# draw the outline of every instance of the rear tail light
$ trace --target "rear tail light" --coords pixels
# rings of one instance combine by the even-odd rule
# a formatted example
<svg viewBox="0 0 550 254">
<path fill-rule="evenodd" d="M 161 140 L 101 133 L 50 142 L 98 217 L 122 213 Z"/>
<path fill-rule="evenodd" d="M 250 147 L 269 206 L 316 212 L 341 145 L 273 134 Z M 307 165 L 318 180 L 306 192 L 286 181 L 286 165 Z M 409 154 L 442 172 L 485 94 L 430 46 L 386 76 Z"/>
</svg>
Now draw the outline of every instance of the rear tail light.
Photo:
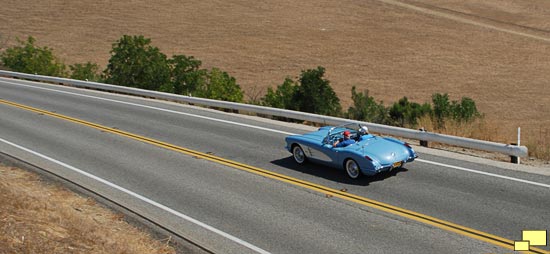
<svg viewBox="0 0 550 254">
<path fill-rule="evenodd" d="M 405 146 L 409 148 L 412 148 L 409 143 L 404 143 Z"/>
<path fill-rule="evenodd" d="M 368 156 L 365 156 L 366 159 L 370 161 L 374 161 Z"/>
</svg>

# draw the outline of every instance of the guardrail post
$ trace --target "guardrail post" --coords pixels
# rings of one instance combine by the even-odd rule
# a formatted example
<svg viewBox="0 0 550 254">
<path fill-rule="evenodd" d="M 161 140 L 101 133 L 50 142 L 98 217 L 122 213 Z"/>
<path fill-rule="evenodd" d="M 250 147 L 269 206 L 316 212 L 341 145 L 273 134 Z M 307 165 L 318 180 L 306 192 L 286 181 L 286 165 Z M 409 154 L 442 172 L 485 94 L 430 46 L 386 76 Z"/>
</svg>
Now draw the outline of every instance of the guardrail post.
<svg viewBox="0 0 550 254">
<path fill-rule="evenodd" d="M 428 141 L 424 140 L 420 140 L 419 143 L 420 141 L 420 146 L 427 147 L 428 147 Z M 427 131 L 423 128 L 425 127 L 423 127 L 418 130 L 420 131 L 425 132 Z"/>
<path fill-rule="evenodd" d="M 520 145 L 521 139 L 521 130 L 519 126 L 518 128 L 517 143 L 511 143 L 511 145 L 518 146 Z M 518 164 L 520 164 L 520 158 L 516 156 L 510 156 L 511 158 L 511 163 Z"/>
<path fill-rule="evenodd" d="M 511 159 L 510 162 L 514 164 L 520 164 L 519 159 L 519 157 L 511 155 L 510 158 Z M 511 145 L 516 146 L 517 146 L 517 143 L 511 143 Z"/>
</svg>

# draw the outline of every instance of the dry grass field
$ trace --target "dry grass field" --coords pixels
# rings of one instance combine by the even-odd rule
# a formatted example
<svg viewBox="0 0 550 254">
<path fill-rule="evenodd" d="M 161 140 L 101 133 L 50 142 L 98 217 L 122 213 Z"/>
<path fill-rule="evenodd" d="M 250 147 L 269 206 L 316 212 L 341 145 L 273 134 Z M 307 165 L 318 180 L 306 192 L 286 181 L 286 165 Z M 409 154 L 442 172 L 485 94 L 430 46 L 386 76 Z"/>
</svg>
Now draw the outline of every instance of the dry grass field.
<svg viewBox="0 0 550 254">
<path fill-rule="evenodd" d="M 91 61 L 100 64 L 104 68 L 110 56 L 111 45 L 123 35 L 145 35 L 168 56 L 175 54 L 192 55 L 203 61 L 203 67 L 218 67 L 234 76 L 250 98 L 264 93 L 267 87 L 281 84 L 286 76 L 297 77 L 301 70 L 324 66 L 327 71 L 327 76 L 346 110 L 351 102 L 351 88 L 354 84 L 361 91 L 367 88 L 375 98 L 389 104 L 404 96 L 416 102 L 430 101 L 432 93 L 448 93 L 454 101 L 464 96 L 472 97 L 486 116 L 488 129 L 497 133 L 491 137 L 500 142 L 515 142 L 517 127 L 522 127 L 523 144 L 539 142 L 542 148 L 550 146 L 550 79 L 550 0 L 489 0 L 483 1 L 459 0 L 372 0 L 312 1 L 190 0 L 186 1 L 166 0 L 153 1 L 133 0 L 114 1 L 98 0 L 71 1 L 53 0 L 40 1 L 20 0 L 0 0 L 0 36 L 5 46 L 14 45 L 17 38 L 35 37 L 39 45 L 48 46 L 67 64 Z"/>
<path fill-rule="evenodd" d="M 35 175 L 19 169 L 0 165 L 0 253 L 125 253 L 147 253 L 170 254 L 176 253 L 174 249 L 168 245 L 168 241 L 162 242 L 154 239 L 149 235 L 123 221 L 123 215 L 117 214 L 98 205 L 92 199 L 80 197 L 59 186 L 46 183 L 42 181 Z"/>
</svg>

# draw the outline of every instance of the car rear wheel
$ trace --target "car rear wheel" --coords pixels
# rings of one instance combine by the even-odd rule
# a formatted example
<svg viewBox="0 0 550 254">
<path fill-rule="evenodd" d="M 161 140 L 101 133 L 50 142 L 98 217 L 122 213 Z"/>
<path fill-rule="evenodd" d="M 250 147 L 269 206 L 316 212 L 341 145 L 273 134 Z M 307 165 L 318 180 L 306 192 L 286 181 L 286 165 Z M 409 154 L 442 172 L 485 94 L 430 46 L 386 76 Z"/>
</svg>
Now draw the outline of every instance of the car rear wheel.
<svg viewBox="0 0 550 254">
<path fill-rule="evenodd" d="M 355 179 L 359 178 L 361 176 L 361 172 L 359 167 L 357 163 L 353 159 L 349 159 L 345 162 L 345 166 L 346 172 L 347 174 L 350 178 Z"/>
<path fill-rule="evenodd" d="M 306 162 L 306 158 L 307 159 L 303 150 L 299 145 L 295 145 L 292 150 L 293 152 L 293 157 L 296 162 L 296 163 L 300 164 L 304 164 Z"/>
</svg>

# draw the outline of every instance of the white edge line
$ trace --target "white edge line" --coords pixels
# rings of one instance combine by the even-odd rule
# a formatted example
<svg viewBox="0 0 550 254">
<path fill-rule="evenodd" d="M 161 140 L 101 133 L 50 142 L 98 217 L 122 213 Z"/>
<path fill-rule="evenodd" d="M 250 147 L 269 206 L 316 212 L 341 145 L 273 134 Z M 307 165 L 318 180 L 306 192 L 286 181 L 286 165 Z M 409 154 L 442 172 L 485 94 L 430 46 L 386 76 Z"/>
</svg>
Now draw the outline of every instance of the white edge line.
<svg viewBox="0 0 550 254">
<path fill-rule="evenodd" d="M 548 188 L 550 188 L 550 185 L 531 181 L 516 178 L 505 176 L 500 175 L 486 172 L 470 169 L 457 166 L 454 166 L 436 162 L 429 161 L 421 159 L 416 159 L 416 161 L 422 162 L 439 166 L 442 166 L 455 169 L 469 172 L 479 174 L 495 177 L 509 180 L 519 182 L 540 186 Z"/>
<path fill-rule="evenodd" d="M 42 158 L 59 165 L 81 174 L 101 183 L 118 190 L 156 207 L 161 209 L 185 220 L 195 224 L 201 227 L 217 234 L 235 242 L 259 253 L 267 254 L 271 253 L 264 250 L 243 240 L 222 231 L 206 224 L 163 205 L 145 197 L 119 186 L 101 178 L 91 174 L 72 166 L 39 153 L 6 140 L 1 138 L 0 137 L 0 141 L 4 143 L 12 146 Z"/>
<path fill-rule="evenodd" d="M 21 84 L 4 81 L 2 82 L 7 83 L 13 85 L 45 90 L 73 95 L 90 98 L 107 101 L 134 106 L 156 110 L 177 114 L 200 118 L 208 120 L 226 123 L 240 126 L 253 128 L 267 131 L 289 135 L 296 135 L 296 133 L 292 133 L 268 128 L 251 125 L 208 117 L 187 113 L 180 112 L 166 109 L 126 102 L 103 98 L 94 96 L 86 95 L 53 89 Z M 550 188 L 550 185 L 545 184 L 516 178 L 499 175 L 456 166 L 420 159 L 415 159 L 417 161 L 440 166 L 456 169 L 473 173 L 481 174 L 509 180 L 519 182 L 530 184 L 543 187 Z"/>
</svg>

